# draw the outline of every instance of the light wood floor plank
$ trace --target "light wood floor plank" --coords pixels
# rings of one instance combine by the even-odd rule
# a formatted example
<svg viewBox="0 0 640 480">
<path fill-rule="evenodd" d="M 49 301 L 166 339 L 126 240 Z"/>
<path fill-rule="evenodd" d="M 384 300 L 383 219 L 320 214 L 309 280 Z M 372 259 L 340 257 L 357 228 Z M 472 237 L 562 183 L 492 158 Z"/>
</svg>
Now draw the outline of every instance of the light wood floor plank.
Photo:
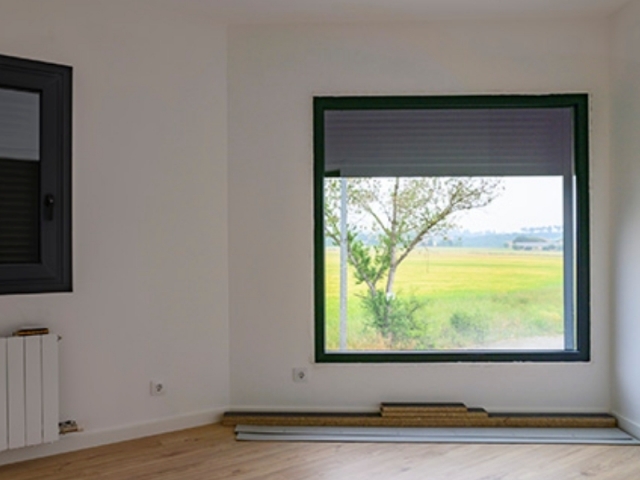
<svg viewBox="0 0 640 480">
<path fill-rule="evenodd" d="M 214 425 L 116 444 L 0 467 L 0 480 L 203 480 L 222 479 L 245 480 L 376 480 L 380 479 L 417 480 L 569 480 L 575 479 L 610 480 L 640 479 L 640 447 L 632 446 L 410 444 L 236 442 L 231 428 Z"/>
</svg>

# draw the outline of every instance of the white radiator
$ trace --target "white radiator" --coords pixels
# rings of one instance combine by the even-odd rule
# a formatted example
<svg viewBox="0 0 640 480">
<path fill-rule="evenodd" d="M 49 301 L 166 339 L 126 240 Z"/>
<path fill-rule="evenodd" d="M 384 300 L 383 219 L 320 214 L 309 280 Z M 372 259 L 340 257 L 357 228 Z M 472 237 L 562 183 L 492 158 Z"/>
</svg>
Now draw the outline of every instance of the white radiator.
<svg viewBox="0 0 640 480">
<path fill-rule="evenodd" d="M 56 441 L 59 436 L 58 342 L 58 336 L 53 334 L 35 336 L 0 338 L 0 451 Z"/>
</svg>

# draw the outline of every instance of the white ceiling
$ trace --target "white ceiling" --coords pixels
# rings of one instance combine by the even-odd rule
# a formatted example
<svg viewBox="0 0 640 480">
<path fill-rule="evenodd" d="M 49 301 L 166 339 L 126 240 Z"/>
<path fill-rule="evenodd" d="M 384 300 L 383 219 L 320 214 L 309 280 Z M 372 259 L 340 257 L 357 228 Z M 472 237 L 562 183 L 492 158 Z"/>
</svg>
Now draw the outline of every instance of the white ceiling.
<svg viewBox="0 0 640 480">
<path fill-rule="evenodd" d="M 603 17 L 613 14 L 630 0 L 157 0 L 174 7 L 214 16 L 222 22 L 230 23 L 317 22 L 339 22 L 435 20 L 449 19 L 559 17 Z"/>
</svg>

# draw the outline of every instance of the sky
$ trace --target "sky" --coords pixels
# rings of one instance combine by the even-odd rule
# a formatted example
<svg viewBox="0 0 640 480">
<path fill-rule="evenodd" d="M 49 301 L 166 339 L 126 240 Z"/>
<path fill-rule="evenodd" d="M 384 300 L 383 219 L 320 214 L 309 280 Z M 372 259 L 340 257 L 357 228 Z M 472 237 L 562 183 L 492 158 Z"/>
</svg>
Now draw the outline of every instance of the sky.
<svg viewBox="0 0 640 480">
<path fill-rule="evenodd" d="M 503 177 L 504 192 L 488 206 L 483 208 L 465 212 L 458 217 L 458 224 L 462 230 L 468 230 L 472 232 L 485 231 L 508 232 L 516 232 L 525 227 L 561 226 L 563 222 L 562 201 L 562 177 L 539 177 Z"/>
</svg>

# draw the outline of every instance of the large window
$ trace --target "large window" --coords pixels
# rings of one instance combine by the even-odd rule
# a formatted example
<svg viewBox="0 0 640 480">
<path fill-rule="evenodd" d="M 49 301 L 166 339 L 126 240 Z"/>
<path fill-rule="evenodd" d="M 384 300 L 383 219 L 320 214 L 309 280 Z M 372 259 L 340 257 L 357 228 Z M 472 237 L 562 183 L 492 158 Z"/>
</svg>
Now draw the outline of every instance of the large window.
<svg viewBox="0 0 640 480">
<path fill-rule="evenodd" d="M 39 293 L 71 290 L 71 68 L 63 66 L 9 57 L 0 55 L 0 294 L 17 293 Z"/>
<path fill-rule="evenodd" d="M 533 96 L 373 97 L 319 97 L 314 99 L 316 361 L 323 362 L 528 361 L 587 361 L 589 357 L 588 106 L 587 94 Z"/>
</svg>

